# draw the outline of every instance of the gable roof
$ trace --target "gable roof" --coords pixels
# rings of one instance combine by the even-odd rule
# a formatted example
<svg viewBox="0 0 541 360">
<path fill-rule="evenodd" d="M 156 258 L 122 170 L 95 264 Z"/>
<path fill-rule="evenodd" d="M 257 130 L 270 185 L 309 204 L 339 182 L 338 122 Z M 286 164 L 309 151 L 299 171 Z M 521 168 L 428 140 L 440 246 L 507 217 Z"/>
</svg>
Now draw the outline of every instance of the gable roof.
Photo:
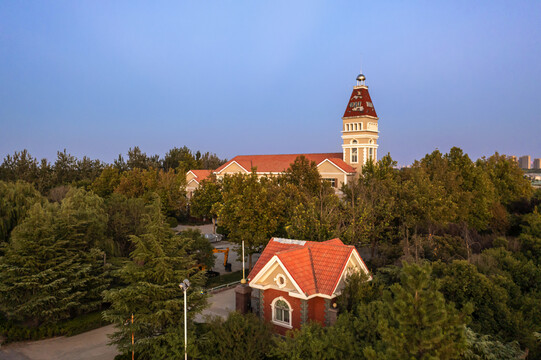
<svg viewBox="0 0 541 360">
<path fill-rule="evenodd" d="M 188 173 L 191 172 L 193 175 L 194 173 L 195 178 L 194 180 L 199 183 L 203 180 L 209 177 L 213 172 L 212 170 L 189 170 Z"/>
<path fill-rule="evenodd" d="M 347 105 L 343 116 L 344 118 L 351 117 L 361 116 L 366 115 L 370 116 L 377 117 L 375 109 L 366 86 L 356 86 L 353 90 Z"/>
<path fill-rule="evenodd" d="M 248 277 L 249 280 L 255 279 L 268 262 L 275 256 L 279 259 L 287 271 L 299 286 L 306 296 L 310 296 L 316 294 L 321 294 L 332 296 L 341 278 L 348 261 L 354 252 L 362 260 L 358 254 L 354 246 L 350 246 L 344 245 L 340 239 L 334 239 L 323 242 L 302 241 L 276 238 L 272 238 L 269 242 L 250 273 Z"/>
<path fill-rule="evenodd" d="M 314 154 L 288 154 L 266 155 L 240 155 L 235 157 L 215 170 L 214 173 L 219 173 L 229 166 L 231 163 L 235 162 L 243 168 L 249 171 L 253 168 L 257 168 L 257 172 L 262 173 L 284 173 L 296 159 L 299 156 L 304 155 L 309 161 L 313 161 L 317 164 L 319 164 L 325 160 L 328 159 L 343 171 L 347 173 L 354 173 L 355 169 L 342 160 L 343 154 L 341 153 L 316 153 Z"/>
</svg>

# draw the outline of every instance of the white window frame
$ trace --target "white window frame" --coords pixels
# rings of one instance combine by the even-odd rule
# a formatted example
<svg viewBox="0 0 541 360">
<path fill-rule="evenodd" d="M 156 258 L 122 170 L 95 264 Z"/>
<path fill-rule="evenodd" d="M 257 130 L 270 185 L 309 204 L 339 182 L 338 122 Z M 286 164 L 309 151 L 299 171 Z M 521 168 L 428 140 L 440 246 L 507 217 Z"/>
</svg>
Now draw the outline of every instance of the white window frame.
<svg viewBox="0 0 541 360">
<path fill-rule="evenodd" d="M 351 151 L 351 163 L 358 163 L 358 148 L 352 148 Z"/>
<path fill-rule="evenodd" d="M 291 329 L 292 327 L 292 314 L 293 310 L 291 304 L 284 298 L 280 296 L 280 297 L 275 298 L 271 304 L 272 314 L 272 323 L 277 325 L 280 326 Z M 277 314 L 276 309 L 276 304 L 278 301 L 282 301 L 286 303 L 289 309 L 288 313 L 289 317 L 289 321 L 288 322 L 281 320 L 277 320 L 276 317 Z M 280 309 L 284 311 L 286 310 L 284 309 Z"/>
</svg>

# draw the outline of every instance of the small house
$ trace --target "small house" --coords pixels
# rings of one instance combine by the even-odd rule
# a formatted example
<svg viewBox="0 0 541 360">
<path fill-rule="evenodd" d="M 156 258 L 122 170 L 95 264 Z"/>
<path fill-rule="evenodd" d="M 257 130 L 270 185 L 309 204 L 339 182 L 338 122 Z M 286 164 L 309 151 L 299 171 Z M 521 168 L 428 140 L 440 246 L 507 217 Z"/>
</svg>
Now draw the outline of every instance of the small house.
<svg viewBox="0 0 541 360">
<path fill-rule="evenodd" d="M 298 329 L 305 323 L 309 321 L 315 321 L 325 326 L 333 323 L 336 318 L 336 298 L 343 290 L 348 274 L 362 271 L 368 275 L 368 269 L 355 247 L 346 245 L 338 238 L 322 242 L 305 241 L 277 238 L 272 238 L 262 253 L 248 277 L 248 283 L 251 289 L 252 310 L 266 321 L 272 324 L 276 333 L 285 334 L 287 330 Z"/>
</svg>

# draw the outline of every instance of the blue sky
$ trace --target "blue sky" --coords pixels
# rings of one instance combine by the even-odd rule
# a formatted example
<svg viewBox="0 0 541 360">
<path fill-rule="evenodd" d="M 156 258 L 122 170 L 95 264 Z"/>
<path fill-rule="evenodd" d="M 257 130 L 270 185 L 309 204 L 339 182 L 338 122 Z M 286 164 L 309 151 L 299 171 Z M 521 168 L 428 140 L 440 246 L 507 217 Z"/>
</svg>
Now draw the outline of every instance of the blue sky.
<svg viewBox="0 0 541 360">
<path fill-rule="evenodd" d="M 148 154 L 164 155 L 167 150 L 186 145 L 193 150 L 216 152 L 221 157 L 250 154 L 341 151 L 341 118 L 361 65 L 380 121 L 380 156 L 387 152 L 403 166 L 438 148 L 446 153 L 452 145 L 462 147 L 473 159 L 496 152 L 541 157 L 541 1 L 240 1 L 139 1 L 1 1 L 0 6 L 0 157 L 27 148 L 33 156 L 55 160 L 57 150 L 65 149 L 79 158 L 85 155 L 108 162 L 137 145 Z"/>
</svg>

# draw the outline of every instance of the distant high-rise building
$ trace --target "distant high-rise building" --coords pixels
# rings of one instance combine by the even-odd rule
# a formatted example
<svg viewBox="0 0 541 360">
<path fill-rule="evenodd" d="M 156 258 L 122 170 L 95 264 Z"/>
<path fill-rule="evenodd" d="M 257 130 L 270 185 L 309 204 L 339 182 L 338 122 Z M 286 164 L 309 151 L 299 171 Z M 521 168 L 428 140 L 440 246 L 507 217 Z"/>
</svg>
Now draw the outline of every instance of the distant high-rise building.
<svg viewBox="0 0 541 360">
<path fill-rule="evenodd" d="M 526 155 L 519 158 L 519 166 L 523 169 L 531 169 L 531 159 L 530 155 Z"/>
<path fill-rule="evenodd" d="M 535 159 L 534 160 L 534 167 L 532 168 L 537 169 L 541 169 L 541 158 L 537 158 Z"/>
<path fill-rule="evenodd" d="M 508 156 L 508 159 L 513 160 L 511 161 L 517 162 L 517 157 L 515 156 Z"/>
</svg>

